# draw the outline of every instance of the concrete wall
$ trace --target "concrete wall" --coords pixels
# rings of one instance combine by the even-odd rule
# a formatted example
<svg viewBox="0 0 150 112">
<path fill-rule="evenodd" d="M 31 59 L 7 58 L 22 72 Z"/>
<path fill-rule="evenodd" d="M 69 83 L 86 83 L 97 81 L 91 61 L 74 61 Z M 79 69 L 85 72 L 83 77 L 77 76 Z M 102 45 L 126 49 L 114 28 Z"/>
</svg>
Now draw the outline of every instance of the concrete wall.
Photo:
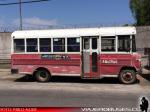
<svg viewBox="0 0 150 112">
<path fill-rule="evenodd" d="M 144 26 L 142 27 L 138 27 L 136 28 L 137 32 L 136 39 L 136 43 L 137 51 L 142 54 L 144 54 L 144 48 L 147 48 L 145 47 L 150 48 L 150 26 L 145 26 L 147 27 Z"/>
<path fill-rule="evenodd" d="M 10 59 L 11 45 L 11 33 L 5 32 L 0 32 L 0 59 Z"/>
<path fill-rule="evenodd" d="M 142 54 L 142 65 L 143 67 L 147 66 L 149 69 L 150 65 L 150 55 L 144 55 L 144 48 L 150 48 L 150 26 L 144 26 L 140 27 L 137 27 L 136 30 L 137 30 L 136 41 L 137 52 L 141 54 Z"/>
</svg>

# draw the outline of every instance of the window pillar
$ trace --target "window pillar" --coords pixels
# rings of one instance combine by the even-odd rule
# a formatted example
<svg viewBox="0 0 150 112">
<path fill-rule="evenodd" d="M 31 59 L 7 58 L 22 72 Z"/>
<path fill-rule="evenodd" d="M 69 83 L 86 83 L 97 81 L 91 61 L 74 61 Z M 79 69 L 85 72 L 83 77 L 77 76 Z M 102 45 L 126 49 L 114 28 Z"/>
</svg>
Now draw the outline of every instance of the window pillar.
<svg viewBox="0 0 150 112">
<path fill-rule="evenodd" d="M 116 36 L 116 41 L 115 39 L 116 45 L 115 43 L 116 47 L 116 52 L 118 52 L 118 36 Z"/>
<path fill-rule="evenodd" d="M 27 46 L 26 37 L 24 41 L 25 41 L 25 54 L 27 51 Z"/>
</svg>

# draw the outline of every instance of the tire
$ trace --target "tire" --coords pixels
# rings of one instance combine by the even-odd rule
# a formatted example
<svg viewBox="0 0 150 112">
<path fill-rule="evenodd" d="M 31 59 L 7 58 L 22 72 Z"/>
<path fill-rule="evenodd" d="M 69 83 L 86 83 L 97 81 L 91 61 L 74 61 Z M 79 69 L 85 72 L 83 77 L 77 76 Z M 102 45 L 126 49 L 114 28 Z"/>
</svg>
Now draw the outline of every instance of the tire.
<svg viewBox="0 0 150 112">
<path fill-rule="evenodd" d="M 41 69 L 37 71 L 36 70 L 35 77 L 38 82 L 48 82 L 49 81 L 51 77 L 49 72 L 47 70 Z"/>
<path fill-rule="evenodd" d="M 119 77 L 119 81 L 124 84 L 132 84 L 136 82 L 137 78 L 136 79 L 136 74 L 134 70 L 122 70 L 120 73 Z"/>
</svg>

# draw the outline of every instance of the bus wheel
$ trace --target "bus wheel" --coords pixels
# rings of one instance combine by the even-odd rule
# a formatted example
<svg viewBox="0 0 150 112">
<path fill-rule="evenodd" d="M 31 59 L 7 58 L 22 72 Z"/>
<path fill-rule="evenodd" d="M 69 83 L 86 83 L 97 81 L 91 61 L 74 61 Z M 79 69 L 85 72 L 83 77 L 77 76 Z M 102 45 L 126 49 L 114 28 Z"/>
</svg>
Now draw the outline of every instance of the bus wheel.
<svg viewBox="0 0 150 112">
<path fill-rule="evenodd" d="M 35 73 L 35 77 L 37 81 L 42 82 L 48 82 L 49 81 L 51 76 L 50 75 L 50 74 L 47 70 L 41 69 L 39 70 Z"/>
<path fill-rule="evenodd" d="M 131 84 L 136 82 L 136 74 L 134 70 L 122 70 L 119 76 L 119 79 L 121 83 L 127 84 Z"/>
</svg>

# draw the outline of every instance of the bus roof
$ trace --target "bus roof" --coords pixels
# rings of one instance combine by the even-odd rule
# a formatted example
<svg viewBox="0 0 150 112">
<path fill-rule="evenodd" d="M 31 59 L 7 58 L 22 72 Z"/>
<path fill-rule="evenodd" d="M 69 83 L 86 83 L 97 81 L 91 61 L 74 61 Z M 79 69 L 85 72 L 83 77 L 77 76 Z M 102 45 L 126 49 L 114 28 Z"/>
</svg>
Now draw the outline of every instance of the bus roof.
<svg viewBox="0 0 150 112">
<path fill-rule="evenodd" d="M 136 34 L 136 28 L 134 27 L 104 27 L 100 28 L 82 28 L 66 29 L 59 29 L 43 30 L 30 30 L 16 31 L 12 33 L 12 37 L 15 38 L 36 38 L 40 37 L 40 38 L 44 37 L 42 38 L 49 37 L 72 37 L 89 36 L 107 36 L 124 35 L 132 35 Z"/>
</svg>

